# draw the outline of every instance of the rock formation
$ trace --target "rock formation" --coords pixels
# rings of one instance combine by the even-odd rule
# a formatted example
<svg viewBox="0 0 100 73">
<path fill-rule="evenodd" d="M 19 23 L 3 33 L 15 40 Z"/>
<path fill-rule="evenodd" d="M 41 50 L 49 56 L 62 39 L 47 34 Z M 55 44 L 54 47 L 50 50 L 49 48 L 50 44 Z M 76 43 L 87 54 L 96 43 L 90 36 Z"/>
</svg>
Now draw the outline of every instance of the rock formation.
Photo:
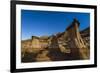
<svg viewBox="0 0 100 73">
<path fill-rule="evenodd" d="M 64 32 L 60 32 L 55 35 L 49 36 L 41 36 L 43 37 L 32 36 L 32 39 L 28 40 L 26 40 L 22 41 L 22 62 L 32 62 L 37 61 L 35 62 L 48 61 L 57 61 L 72 60 L 82 60 L 89 59 L 90 55 L 90 44 L 89 40 L 90 42 L 89 36 L 90 36 L 89 32 L 90 34 L 89 28 L 85 29 L 82 31 L 79 30 L 80 23 L 79 22 L 77 19 L 74 19 L 72 23 L 68 26 Z"/>
</svg>

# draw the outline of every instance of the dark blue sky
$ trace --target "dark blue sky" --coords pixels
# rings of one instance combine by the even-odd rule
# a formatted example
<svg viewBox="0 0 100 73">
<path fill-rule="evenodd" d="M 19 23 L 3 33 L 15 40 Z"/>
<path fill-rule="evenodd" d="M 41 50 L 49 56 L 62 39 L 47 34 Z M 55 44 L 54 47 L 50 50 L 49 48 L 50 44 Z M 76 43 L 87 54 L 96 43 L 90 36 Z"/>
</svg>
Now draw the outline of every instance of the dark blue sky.
<svg viewBox="0 0 100 73">
<path fill-rule="evenodd" d="M 55 34 L 59 32 L 63 32 L 71 23 L 73 20 L 73 18 L 77 18 L 79 20 L 80 24 L 80 30 L 86 29 L 85 28 L 90 26 L 90 14 L 88 13 L 81 13 L 77 12 L 79 13 L 73 12 L 59 12 L 47 11 L 43 11 L 27 10 L 21 10 L 21 22 L 22 32 L 21 30 L 22 35 L 20 36 L 22 36 L 22 40 L 31 38 L 32 35 L 38 36 L 42 36 Z"/>
</svg>

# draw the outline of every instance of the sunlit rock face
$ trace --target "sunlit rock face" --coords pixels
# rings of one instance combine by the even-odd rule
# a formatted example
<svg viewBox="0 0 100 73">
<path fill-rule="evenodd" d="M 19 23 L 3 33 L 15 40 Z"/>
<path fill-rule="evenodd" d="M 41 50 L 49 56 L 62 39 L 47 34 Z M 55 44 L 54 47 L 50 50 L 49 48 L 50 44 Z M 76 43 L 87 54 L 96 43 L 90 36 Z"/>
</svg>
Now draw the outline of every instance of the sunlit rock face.
<svg viewBox="0 0 100 73">
<path fill-rule="evenodd" d="M 57 34 L 49 36 L 43 36 L 39 37 L 35 36 L 32 36 L 32 38 L 28 40 L 22 40 L 21 45 L 22 45 L 21 48 L 21 54 L 22 62 L 36 62 L 51 61 L 62 61 L 67 60 L 65 61 L 70 60 L 82 60 L 89 59 L 90 57 L 90 33 L 89 35 L 90 31 L 90 28 L 87 28 L 81 31 L 79 30 L 79 26 L 81 25 L 77 19 L 74 19 L 72 23 L 65 29 L 66 30 L 62 32 L 58 32 Z"/>
</svg>

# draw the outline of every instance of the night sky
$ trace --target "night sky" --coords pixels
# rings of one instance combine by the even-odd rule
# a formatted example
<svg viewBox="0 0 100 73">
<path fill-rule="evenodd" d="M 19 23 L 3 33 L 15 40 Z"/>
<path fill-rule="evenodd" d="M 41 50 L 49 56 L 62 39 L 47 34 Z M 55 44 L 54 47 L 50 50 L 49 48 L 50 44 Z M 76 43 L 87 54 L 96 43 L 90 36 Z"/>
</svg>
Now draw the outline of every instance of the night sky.
<svg viewBox="0 0 100 73">
<path fill-rule="evenodd" d="M 57 34 L 56 33 L 65 31 L 66 28 L 70 25 L 74 18 L 77 18 L 79 20 L 80 24 L 80 30 L 82 30 L 90 26 L 90 14 L 88 13 L 84 13 L 80 12 L 82 13 L 76 12 L 62 12 L 48 11 L 44 11 L 28 10 L 21 10 L 21 28 L 22 28 L 21 32 L 22 40 L 31 38 L 32 34 L 34 36 L 49 36 L 53 34 Z"/>
</svg>

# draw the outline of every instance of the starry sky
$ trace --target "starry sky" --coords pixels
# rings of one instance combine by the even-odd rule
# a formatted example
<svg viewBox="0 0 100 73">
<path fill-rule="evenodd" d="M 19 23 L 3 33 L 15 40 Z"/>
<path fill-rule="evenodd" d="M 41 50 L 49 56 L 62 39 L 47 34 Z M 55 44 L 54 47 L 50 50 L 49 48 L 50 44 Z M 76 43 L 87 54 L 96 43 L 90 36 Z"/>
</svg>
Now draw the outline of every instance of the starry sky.
<svg viewBox="0 0 100 73">
<path fill-rule="evenodd" d="M 22 40 L 28 39 L 31 38 L 32 34 L 34 36 L 49 36 L 53 34 L 57 34 L 56 33 L 65 31 L 66 28 L 70 25 L 74 18 L 77 18 L 79 20 L 80 24 L 80 30 L 82 30 L 90 26 L 90 13 L 84 13 L 80 12 L 82 13 L 76 12 L 60 12 L 56 11 L 58 12 L 54 11 L 44 11 L 28 10 L 21 10 L 21 36 Z"/>
</svg>

